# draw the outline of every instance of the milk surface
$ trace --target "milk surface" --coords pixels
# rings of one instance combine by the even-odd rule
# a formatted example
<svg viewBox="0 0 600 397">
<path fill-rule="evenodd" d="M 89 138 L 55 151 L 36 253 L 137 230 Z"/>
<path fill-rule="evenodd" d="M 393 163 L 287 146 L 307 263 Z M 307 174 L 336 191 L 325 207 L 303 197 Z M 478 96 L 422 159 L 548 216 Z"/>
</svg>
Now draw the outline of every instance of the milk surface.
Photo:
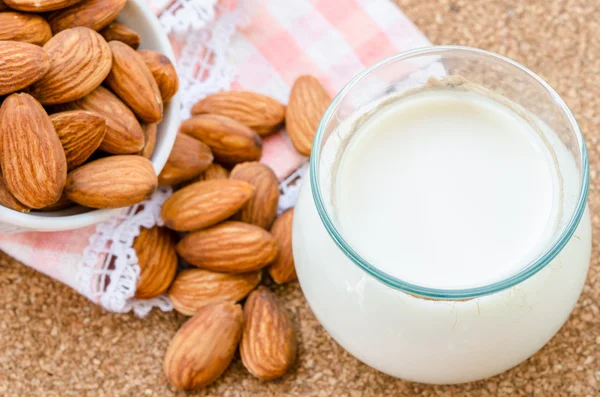
<svg viewBox="0 0 600 397">
<path fill-rule="evenodd" d="M 509 108 L 480 94 L 439 89 L 421 92 L 392 102 L 369 117 L 353 135 L 341 158 L 334 183 L 334 217 L 339 231 L 354 250 L 375 267 L 405 281 L 426 287 L 455 289 L 482 286 L 515 274 L 534 259 L 548 243 L 554 229 L 558 211 L 560 185 L 556 168 L 540 135 L 533 127 Z"/>
</svg>

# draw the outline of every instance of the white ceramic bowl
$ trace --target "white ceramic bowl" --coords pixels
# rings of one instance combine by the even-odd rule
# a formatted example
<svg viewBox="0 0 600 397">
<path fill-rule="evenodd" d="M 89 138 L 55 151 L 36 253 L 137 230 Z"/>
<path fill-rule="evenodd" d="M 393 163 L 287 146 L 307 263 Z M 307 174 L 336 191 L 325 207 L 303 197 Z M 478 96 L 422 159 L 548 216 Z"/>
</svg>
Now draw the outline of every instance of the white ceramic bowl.
<svg viewBox="0 0 600 397">
<path fill-rule="evenodd" d="M 35 231 L 50 231 L 69 230 L 84 227 L 104 221 L 123 209 L 106 209 L 96 210 L 77 206 L 62 211 L 22 213 L 0 206 L 0 232 L 12 232 L 24 230 Z M 118 20 L 138 32 L 142 39 L 140 48 L 151 49 L 162 53 L 174 61 L 174 54 L 167 36 L 162 30 L 158 20 L 144 0 L 129 0 L 124 9 L 120 14 Z M 179 116 L 180 102 L 178 93 L 169 102 L 164 105 L 163 120 L 158 124 L 157 140 L 155 150 L 151 160 L 157 174 L 161 171 L 165 164 L 172 148 L 177 132 L 180 121 Z"/>
</svg>

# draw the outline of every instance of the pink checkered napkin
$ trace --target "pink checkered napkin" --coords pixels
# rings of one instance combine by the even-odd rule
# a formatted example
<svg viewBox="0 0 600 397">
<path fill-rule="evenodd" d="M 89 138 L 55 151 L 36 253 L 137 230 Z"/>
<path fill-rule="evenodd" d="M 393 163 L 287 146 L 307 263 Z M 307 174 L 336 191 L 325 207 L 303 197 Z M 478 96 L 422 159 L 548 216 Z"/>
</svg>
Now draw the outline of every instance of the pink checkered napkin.
<svg viewBox="0 0 600 397">
<path fill-rule="evenodd" d="M 233 40 L 231 51 L 232 57 L 231 61 L 237 68 L 238 76 L 232 88 L 255 91 L 270 95 L 286 103 L 294 80 L 300 75 L 311 74 L 317 77 L 333 96 L 359 71 L 381 59 L 405 50 L 429 45 L 427 40 L 390 0 L 286 0 L 267 0 L 255 3 L 256 9 L 249 24 L 241 29 Z M 10 235 L 0 235 L 0 249 L 27 265 L 76 289 L 80 290 L 77 284 L 77 269 L 83 258 L 83 251 L 95 230 L 93 226 L 78 230 L 50 233 L 33 232 Z M 307 160 L 296 152 L 284 132 L 268 137 L 265 142 L 262 161 L 272 167 L 281 180 Z"/>
</svg>

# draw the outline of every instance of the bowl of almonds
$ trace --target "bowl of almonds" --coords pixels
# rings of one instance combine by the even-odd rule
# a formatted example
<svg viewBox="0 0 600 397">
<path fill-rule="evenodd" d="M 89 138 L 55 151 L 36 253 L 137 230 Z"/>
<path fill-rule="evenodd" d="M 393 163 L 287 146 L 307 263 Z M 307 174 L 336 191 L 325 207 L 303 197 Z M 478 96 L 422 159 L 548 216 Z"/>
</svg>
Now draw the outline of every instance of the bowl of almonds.
<svg viewBox="0 0 600 397">
<path fill-rule="evenodd" d="M 122 208 L 141 202 L 152 195 L 158 185 L 158 177 L 172 149 L 179 125 L 178 79 L 173 63 L 174 55 L 167 37 L 161 30 L 158 20 L 143 0 L 0 0 L 0 231 L 24 230 L 53 231 L 79 228 L 106 220 Z"/>
</svg>

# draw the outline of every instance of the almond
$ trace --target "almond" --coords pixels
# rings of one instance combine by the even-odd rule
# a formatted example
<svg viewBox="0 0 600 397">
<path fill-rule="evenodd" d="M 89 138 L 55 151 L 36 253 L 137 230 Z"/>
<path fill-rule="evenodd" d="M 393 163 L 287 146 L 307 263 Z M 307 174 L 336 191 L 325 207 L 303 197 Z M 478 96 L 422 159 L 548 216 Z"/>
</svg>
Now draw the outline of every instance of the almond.
<svg viewBox="0 0 600 397">
<path fill-rule="evenodd" d="M 192 109 L 192 115 L 209 113 L 226 116 L 236 120 L 255 130 L 261 136 L 267 135 L 276 131 L 280 128 L 284 120 L 285 114 L 285 106 L 276 100 L 268 96 L 252 92 L 244 91 L 233 91 L 231 92 L 222 92 L 208 96 L 195 104 Z"/>
<path fill-rule="evenodd" d="M 5 182 L 4 177 L 0 173 L 0 205 L 12 209 L 16 211 L 25 213 L 31 210 L 18 201 L 10 192 Z"/>
<path fill-rule="evenodd" d="M 2 170 L 8 189 L 17 200 L 29 208 L 41 208 L 54 203 L 60 198 L 65 182 L 67 169 L 65 154 L 51 121 L 43 107 L 31 96 L 27 94 L 21 93 L 11 95 L 5 99 L 0 110 L 0 137 L 2 141 L 2 155 L 0 159 Z"/>
<path fill-rule="evenodd" d="M 1 0 L 0 1 L 0 12 L 6 11 L 10 11 L 11 9 Z"/>
<path fill-rule="evenodd" d="M 134 239 L 133 247 L 137 255 L 138 261 L 140 268 L 140 275 L 136 287 L 135 298 L 140 299 L 150 299 L 161 295 L 166 292 L 175 277 L 178 261 L 175 249 L 175 237 L 171 231 L 166 228 L 155 226 L 151 228 L 140 228 L 140 234 Z"/>
<path fill-rule="evenodd" d="M 55 202 L 55 203 L 48 206 L 42 208 L 41 211 L 57 211 L 65 209 L 71 207 L 75 205 L 72 201 L 68 199 L 66 195 L 63 190 L 63 193 L 59 199 L 59 200 Z"/>
<path fill-rule="evenodd" d="M 135 49 L 139 47 L 141 40 L 140 36 L 133 30 L 124 25 L 117 22 L 113 22 L 99 32 L 103 36 L 107 42 L 115 40 L 122 42 Z"/>
<path fill-rule="evenodd" d="M 306 156 L 310 155 L 315 134 L 321 119 L 331 102 L 331 98 L 316 78 L 312 76 L 306 75 L 298 78 L 295 82 L 292 88 L 286 114 L 286 127 L 288 135 L 294 146 L 298 152 Z"/>
<path fill-rule="evenodd" d="M 192 184 L 176 192 L 163 203 L 161 214 L 166 226 L 177 231 L 190 231 L 208 227 L 216 224 L 228 218 L 237 212 L 254 194 L 254 188 L 246 182 L 230 180 L 211 180 Z"/>
<path fill-rule="evenodd" d="M 80 27 L 86 27 L 94 30 L 99 31 L 114 21 L 125 5 L 128 0 L 86 0 L 79 1 L 73 6 L 53 12 L 47 17 L 54 34 L 69 28 Z"/>
<path fill-rule="evenodd" d="M 199 176 L 196 179 L 196 181 L 219 180 L 218 179 L 229 179 L 229 171 L 220 165 L 215 163 L 213 163 Z"/>
<path fill-rule="evenodd" d="M 213 227 L 189 233 L 179 242 L 176 248 L 179 255 L 187 262 L 197 267 L 219 272 L 242 273 L 254 271 L 262 268 L 275 259 L 278 253 L 277 245 L 270 233 L 257 226 L 234 221 L 228 221 Z"/>
<path fill-rule="evenodd" d="M 265 287 L 261 286 L 249 295 L 244 307 L 244 327 L 242 339 L 240 345 L 240 353 L 243 364 L 248 371 L 261 380 L 270 380 L 282 377 L 295 362 L 297 350 L 297 342 L 292 323 L 287 313 L 275 295 Z"/>
<path fill-rule="evenodd" d="M 112 41 L 108 44 L 112 51 L 113 61 L 111 70 L 107 77 L 105 82 L 133 111 L 144 123 L 157 123 L 162 119 L 163 105 L 160 92 L 157 84 L 141 56 L 134 49 L 119 41 Z"/>
<path fill-rule="evenodd" d="M 39 13 L 56 10 L 68 7 L 81 1 L 82 0 L 3 0 L 5 4 L 11 8 L 16 10 L 32 12 Z"/>
<path fill-rule="evenodd" d="M 159 184 L 164 185 L 172 185 L 177 184 L 195 177 L 202 173 L 213 162 L 213 156 L 209 147 L 200 141 L 184 134 L 178 133 L 170 155 L 162 171 L 158 176 Z"/>
<path fill-rule="evenodd" d="M 30 88 L 30 93 L 44 105 L 66 103 L 83 97 L 88 94 L 101 84 L 110 71 L 111 65 L 111 52 L 109 46 L 99 34 L 90 29 L 84 27 L 65 30 L 52 37 L 43 47 L 50 57 L 50 70 Z"/>
<path fill-rule="evenodd" d="M 283 284 L 297 279 L 292 249 L 292 233 L 293 207 L 284 212 L 276 219 L 271 228 L 271 233 L 278 245 L 279 250 L 279 254 L 275 261 L 268 266 L 268 271 L 272 279 L 278 284 Z"/>
<path fill-rule="evenodd" d="M 32 44 L 13 41 L 0 41 L 0 95 L 8 94 L 22 89 L 41 79 L 48 71 L 50 67 L 50 59 L 47 53 L 41 48 Z"/>
<path fill-rule="evenodd" d="M 218 379 L 230 364 L 235 353 L 241 336 L 243 323 L 243 313 L 240 305 L 229 302 L 224 302 L 206 306 L 201 309 L 179 329 L 173 338 L 166 352 L 163 368 L 167 378 L 175 388 L 186 390 L 200 388 L 208 385 Z"/>
<path fill-rule="evenodd" d="M 168 57 L 158 52 L 150 50 L 140 50 L 139 53 L 152 74 L 159 88 L 163 102 L 167 102 L 177 93 L 179 86 L 179 82 L 176 70 L 174 66 L 171 62 Z"/>
<path fill-rule="evenodd" d="M 236 165 L 231 172 L 230 178 L 236 180 L 241 180 L 247 182 L 255 187 L 255 194 L 241 209 L 236 215 L 236 219 L 259 226 L 265 229 L 270 228 L 277 214 L 278 204 L 280 193 L 278 180 L 271 168 L 263 164 L 256 162 L 249 162 Z"/>
<path fill-rule="evenodd" d="M 140 155 L 150 159 L 153 155 L 156 143 L 157 137 L 157 124 L 148 124 L 141 126 L 144 133 L 145 142 L 144 147 L 140 153 Z"/>
<path fill-rule="evenodd" d="M 151 162 L 142 156 L 132 155 L 119 155 L 99 159 L 88 163 L 72 171 L 68 175 L 65 190 L 67 197 L 78 204 L 93 208 L 115 208 L 129 206 L 140 202 L 150 197 L 157 186 L 157 177 Z"/>
<path fill-rule="evenodd" d="M 247 296 L 261 281 L 261 271 L 239 274 L 232 274 L 213 272 L 207 270 L 195 269 L 187 269 L 178 274 L 169 291 L 169 297 L 175 309 L 179 312 L 185 315 L 194 315 L 201 308 L 214 303 L 223 302 L 238 302 Z"/>
<path fill-rule="evenodd" d="M 224 116 L 207 114 L 193 117 L 183 122 L 180 127 L 180 131 L 202 141 L 210 147 L 215 157 L 215 160 L 224 165 L 231 166 L 242 162 L 259 160 L 262 155 L 262 142 L 258 134 L 248 127 L 236 121 Z"/>
<path fill-rule="evenodd" d="M 37 45 L 43 45 L 52 37 L 52 33 L 50 27 L 44 18 L 38 15 L 13 12 L 2 12 L 0 15 L 0 41 L 10 40 L 29 43 Z"/>
<path fill-rule="evenodd" d="M 106 126 L 107 122 L 105 118 L 95 113 L 81 110 L 75 110 L 52 114 L 50 117 L 65 152 L 67 163 L 67 169 L 71 170 L 84 163 L 94 151 L 98 148 L 102 141 L 106 132 Z"/>
<path fill-rule="evenodd" d="M 84 97 L 76 101 L 61 105 L 60 108 L 65 109 L 77 109 L 90 111 L 98 114 L 104 117 L 107 121 L 107 130 L 104 138 L 99 148 L 107 153 L 118 154 L 128 154 L 137 153 L 143 149 L 145 144 L 145 134 L 135 116 L 125 104 L 110 91 L 100 86 Z"/>
</svg>

